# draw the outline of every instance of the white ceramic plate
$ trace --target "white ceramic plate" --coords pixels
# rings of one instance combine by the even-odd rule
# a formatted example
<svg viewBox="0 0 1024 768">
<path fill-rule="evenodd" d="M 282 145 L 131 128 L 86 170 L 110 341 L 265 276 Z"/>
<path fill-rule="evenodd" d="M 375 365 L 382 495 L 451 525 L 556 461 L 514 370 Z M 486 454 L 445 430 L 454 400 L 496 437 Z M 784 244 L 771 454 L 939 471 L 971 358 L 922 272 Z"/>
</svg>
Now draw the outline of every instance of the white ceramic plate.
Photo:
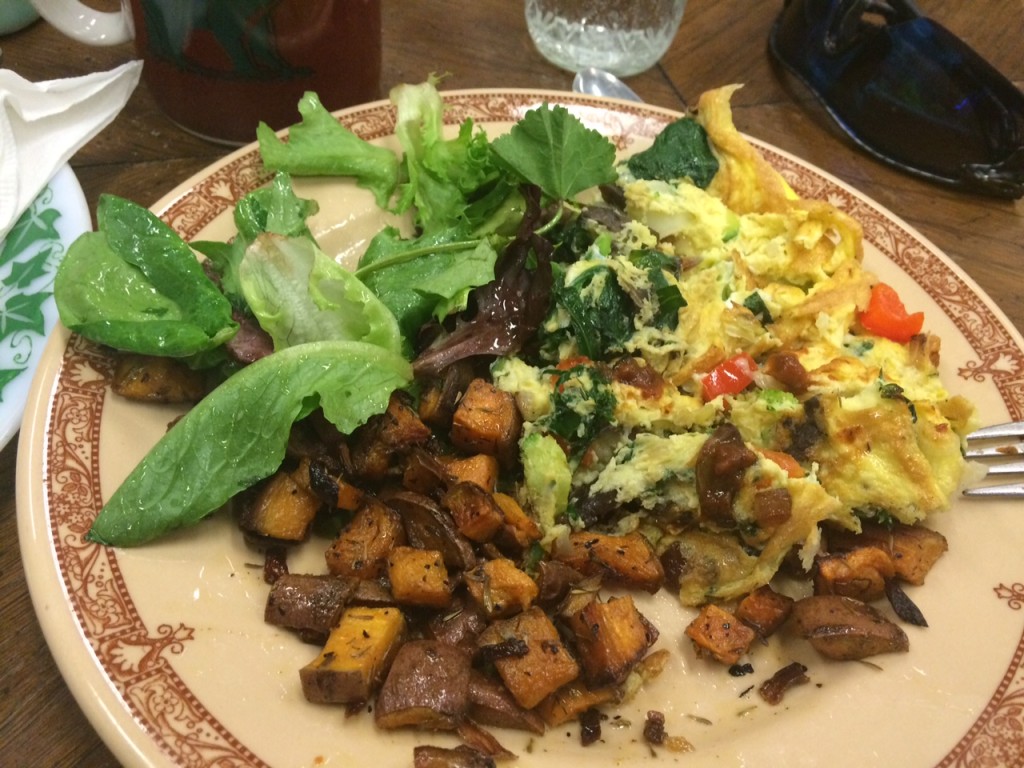
<svg viewBox="0 0 1024 768">
<path fill-rule="evenodd" d="M 68 246 L 77 236 L 91 228 L 88 205 L 71 167 L 63 166 L 37 197 L 0 244 L 0 450 L 18 430 L 36 367 L 43 353 L 47 336 L 57 322 L 57 313 L 52 294 L 54 274 Z"/>
<path fill-rule="evenodd" d="M 341 710 L 304 702 L 296 673 L 318 650 L 262 622 L 266 592 L 259 555 L 247 548 L 224 514 L 141 550 L 113 550 L 85 543 L 82 538 L 103 501 L 163 431 L 176 411 L 126 403 L 107 392 L 112 361 L 97 348 L 65 333 L 56 334 L 47 349 L 23 429 L 18 472 L 19 531 L 32 596 L 51 649 L 81 706 L 120 760 L 131 764 L 207 766 L 409 765 L 415 743 L 454 744 L 451 736 L 376 732 L 368 714 L 347 718 Z M 659 644 L 672 652 L 666 673 L 603 728 L 604 742 L 583 750 L 575 727 L 557 728 L 540 738 L 513 732 L 497 733 L 523 766 L 559 766 L 582 758 L 595 765 L 633 765 L 652 757 L 640 731 L 646 709 L 664 711 L 669 734 L 686 737 L 696 749 L 688 755 L 659 750 L 657 760 L 692 766 L 1024 765 L 1024 610 L 1024 536 L 1019 509 L 1006 502 L 961 503 L 933 520 L 952 547 L 921 586 L 910 593 L 932 626 L 908 629 L 912 650 L 865 664 L 824 662 L 801 642 L 773 643 L 753 653 L 754 674 L 734 679 L 720 665 L 696 659 L 681 631 L 690 619 L 665 592 L 640 606 L 662 630 Z M 942 336 L 942 373 L 952 389 L 978 402 L 985 423 L 1024 418 L 1024 343 L 1002 314 L 958 268 L 900 220 L 822 171 L 765 145 L 764 152 L 801 194 L 828 199 L 864 223 L 867 265 L 895 286 L 913 309 L 925 308 L 928 329 Z M 519 91 L 476 91 L 447 94 L 452 126 L 470 115 L 493 136 L 541 101 L 562 103 L 608 135 L 627 153 L 643 148 L 674 114 L 651 107 L 607 102 L 568 94 Z M 254 148 L 249 146 L 188 181 L 154 207 L 187 238 L 227 238 L 233 201 L 266 179 Z M 321 200 L 321 212 L 312 225 L 329 251 L 356 250 L 382 223 L 369 194 L 342 181 L 315 180 L 298 183 L 298 193 Z M 751 689 L 794 658 L 807 664 L 812 683 L 790 691 L 781 706 L 769 707 Z M 360 134 L 393 147 L 393 112 L 384 104 L 344 111 L 341 119 Z M 314 545 L 289 563 L 294 571 L 323 570 L 322 546 Z"/>
</svg>

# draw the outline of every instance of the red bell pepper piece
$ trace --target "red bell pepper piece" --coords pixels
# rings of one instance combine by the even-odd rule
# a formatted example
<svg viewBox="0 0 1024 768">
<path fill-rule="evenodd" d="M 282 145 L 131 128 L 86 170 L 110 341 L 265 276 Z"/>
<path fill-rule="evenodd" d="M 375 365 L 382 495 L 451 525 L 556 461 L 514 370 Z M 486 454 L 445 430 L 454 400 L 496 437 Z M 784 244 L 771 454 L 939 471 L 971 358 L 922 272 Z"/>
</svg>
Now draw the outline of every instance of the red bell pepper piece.
<svg viewBox="0 0 1024 768">
<path fill-rule="evenodd" d="M 895 290 L 886 283 L 878 283 L 873 287 L 867 308 L 858 314 L 858 320 L 865 329 L 874 334 L 899 343 L 906 343 L 923 328 L 924 312 L 909 314 Z"/>
<path fill-rule="evenodd" d="M 580 355 L 570 357 L 562 360 L 555 366 L 555 370 L 562 372 L 568 371 L 578 366 L 590 365 L 592 362 L 588 356 Z M 556 386 L 560 377 L 559 374 L 552 374 L 550 378 L 552 386 Z"/>
<path fill-rule="evenodd" d="M 791 454 L 780 451 L 765 449 L 759 449 L 763 456 L 777 465 L 786 472 L 790 478 L 800 478 L 805 477 L 805 473 L 802 467 L 799 463 Z"/>
<path fill-rule="evenodd" d="M 758 367 L 752 356 L 744 351 L 716 365 L 702 380 L 703 399 L 708 402 L 721 395 L 735 395 L 744 390 L 753 380 L 753 376 Z"/>
</svg>

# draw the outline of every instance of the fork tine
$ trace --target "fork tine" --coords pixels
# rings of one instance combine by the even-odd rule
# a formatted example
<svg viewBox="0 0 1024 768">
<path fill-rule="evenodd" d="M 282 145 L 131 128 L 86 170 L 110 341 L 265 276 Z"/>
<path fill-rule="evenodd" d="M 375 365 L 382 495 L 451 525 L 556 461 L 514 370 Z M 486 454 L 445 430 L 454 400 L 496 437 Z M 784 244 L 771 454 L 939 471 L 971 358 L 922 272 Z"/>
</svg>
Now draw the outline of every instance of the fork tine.
<svg viewBox="0 0 1024 768">
<path fill-rule="evenodd" d="M 964 455 L 969 459 L 1004 459 L 1005 461 L 986 462 L 987 476 L 994 475 L 1024 474 L 1024 459 L 1009 460 L 1024 455 L 1024 420 L 993 425 L 979 429 L 967 435 L 966 440 L 970 442 L 1002 440 L 1001 444 L 970 448 Z M 1020 483 L 980 485 L 962 490 L 965 497 L 987 498 L 1024 498 L 1024 482 Z"/>
<path fill-rule="evenodd" d="M 987 464 L 987 475 L 1016 474 L 1020 474 L 1024 475 L 1024 460 L 1018 460 L 1007 462 Z"/>
<path fill-rule="evenodd" d="M 1024 421 L 1018 421 L 999 424 L 981 428 L 967 435 L 966 438 L 968 441 L 1019 437 L 1024 437 Z"/>
<path fill-rule="evenodd" d="M 972 448 L 965 452 L 964 456 L 969 459 L 990 458 L 1010 458 L 1020 455 L 1024 455 L 1024 443 L 1017 445 L 1007 445 L 991 446 L 983 448 Z"/>
<path fill-rule="evenodd" d="M 965 489 L 962 495 L 970 497 L 997 498 L 1024 498 L 1024 483 L 1011 484 L 977 487 Z"/>
</svg>

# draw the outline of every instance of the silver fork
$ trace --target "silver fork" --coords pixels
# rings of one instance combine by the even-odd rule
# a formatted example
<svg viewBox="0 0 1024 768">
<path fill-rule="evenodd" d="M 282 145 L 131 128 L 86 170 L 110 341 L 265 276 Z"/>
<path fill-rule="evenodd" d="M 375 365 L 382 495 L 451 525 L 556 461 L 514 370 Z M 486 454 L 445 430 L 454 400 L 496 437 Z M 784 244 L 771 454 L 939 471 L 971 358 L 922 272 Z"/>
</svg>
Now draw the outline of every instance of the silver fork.
<svg viewBox="0 0 1024 768">
<path fill-rule="evenodd" d="M 988 469 L 986 477 L 1010 475 L 1024 475 L 1024 422 L 1010 422 L 982 428 L 966 436 L 969 448 L 965 455 L 967 459 L 984 462 Z M 976 485 L 964 490 L 963 494 L 969 497 L 992 498 L 1024 498 L 1024 482 Z"/>
</svg>

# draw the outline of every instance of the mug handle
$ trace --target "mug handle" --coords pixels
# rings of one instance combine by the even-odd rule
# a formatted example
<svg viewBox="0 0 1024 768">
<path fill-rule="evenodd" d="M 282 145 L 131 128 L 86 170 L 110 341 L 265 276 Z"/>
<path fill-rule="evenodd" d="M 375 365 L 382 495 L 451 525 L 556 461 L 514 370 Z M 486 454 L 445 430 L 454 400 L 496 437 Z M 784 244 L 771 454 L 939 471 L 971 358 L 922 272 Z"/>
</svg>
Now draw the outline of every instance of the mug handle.
<svg viewBox="0 0 1024 768">
<path fill-rule="evenodd" d="M 77 0 L 29 0 L 40 16 L 64 34 L 86 44 L 101 46 L 114 45 L 129 41 L 133 38 L 133 30 L 130 16 L 126 8 L 126 2 L 122 1 L 122 10 L 113 12 L 105 12 L 92 9 Z"/>
</svg>

